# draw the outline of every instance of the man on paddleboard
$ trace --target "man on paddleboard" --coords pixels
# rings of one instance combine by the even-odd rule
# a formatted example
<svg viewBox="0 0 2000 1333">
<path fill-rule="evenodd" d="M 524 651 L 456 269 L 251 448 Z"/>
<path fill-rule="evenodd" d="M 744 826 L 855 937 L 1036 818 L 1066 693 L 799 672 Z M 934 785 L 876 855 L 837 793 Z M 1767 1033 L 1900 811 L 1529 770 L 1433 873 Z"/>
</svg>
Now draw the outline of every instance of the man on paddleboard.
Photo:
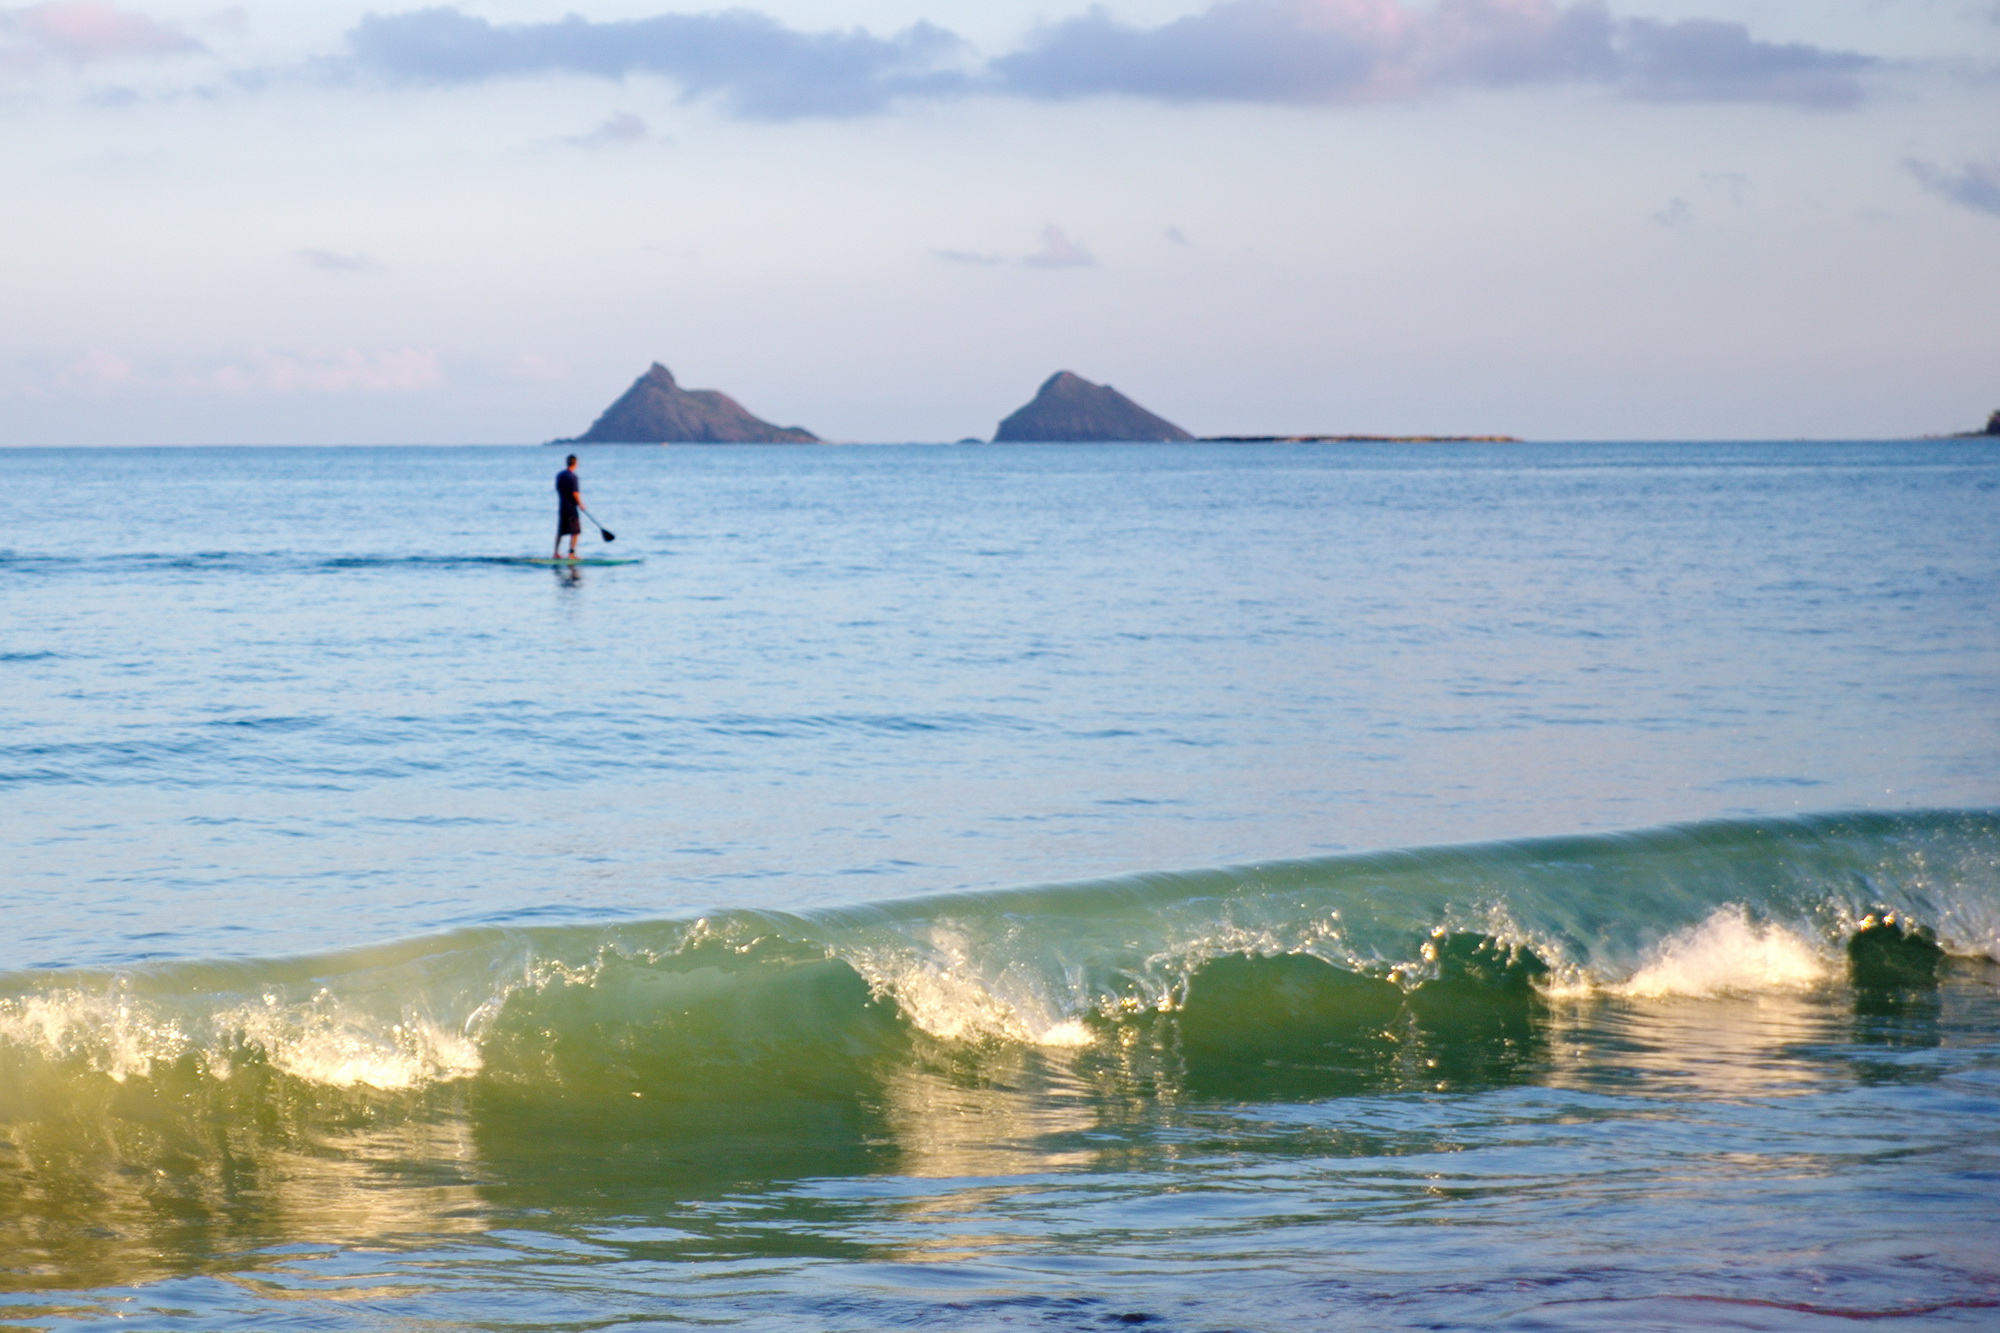
<svg viewBox="0 0 2000 1333">
<path fill-rule="evenodd" d="M 568 535 L 570 544 L 569 559 L 577 558 L 577 543 L 581 530 L 581 501 L 580 483 L 575 470 L 578 462 L 577 455 L 567 456 L 565 468 L 555 477 L 555 488 L 559 498 L 559 523 L 552 558 L 562 559 L 561 547 L 564 535 Z"/>
</svg>

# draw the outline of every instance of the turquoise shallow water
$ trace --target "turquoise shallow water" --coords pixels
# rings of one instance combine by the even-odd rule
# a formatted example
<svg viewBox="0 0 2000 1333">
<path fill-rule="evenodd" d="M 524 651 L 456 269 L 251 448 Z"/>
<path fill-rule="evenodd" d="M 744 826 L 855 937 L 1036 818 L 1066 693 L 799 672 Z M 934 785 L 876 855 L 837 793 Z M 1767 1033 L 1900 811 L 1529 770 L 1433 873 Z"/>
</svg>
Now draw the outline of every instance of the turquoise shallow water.
<svg viewBox="0 0 2000 1333">
<path fill-rule="evenodd" d="M 586 496 L 640 565 L 561 571 L 497 562 L 542 552 L 552 455 L 531 449 L 11 450 L 19 494 L 62 497 L 16 516 L 0 557 L 0 1317 L 28 1327 L 603 1327 L 685 1321 L 772 1328 L 1773 1328 L 2000 1324 L 1994 1173 L 2000 1158 L 2000 763 L 1996 719 L 2000 457 L 1976 443 L 1852 445 L 597 449 L 584 457 Z M 1852 976 L 1846 942 L 1884 912 L 1936 934 L 1948 956 L 1918 977 Z"/>
</svg>

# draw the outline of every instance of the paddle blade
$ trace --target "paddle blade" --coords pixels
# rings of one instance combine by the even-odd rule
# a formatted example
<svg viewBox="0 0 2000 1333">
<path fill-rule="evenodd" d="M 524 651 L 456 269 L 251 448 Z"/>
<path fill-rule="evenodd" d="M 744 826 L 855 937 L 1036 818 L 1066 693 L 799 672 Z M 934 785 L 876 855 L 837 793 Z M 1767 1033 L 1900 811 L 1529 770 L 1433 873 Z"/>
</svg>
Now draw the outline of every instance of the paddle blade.
<svg viewBox="0 0 2000 1333">
<path fill-rule="evenodd" d="M 615 534 L 608 530 L 600 527 L 600 532 L 604 541 L 608 543 L 615 540 Z"/>
</svg>

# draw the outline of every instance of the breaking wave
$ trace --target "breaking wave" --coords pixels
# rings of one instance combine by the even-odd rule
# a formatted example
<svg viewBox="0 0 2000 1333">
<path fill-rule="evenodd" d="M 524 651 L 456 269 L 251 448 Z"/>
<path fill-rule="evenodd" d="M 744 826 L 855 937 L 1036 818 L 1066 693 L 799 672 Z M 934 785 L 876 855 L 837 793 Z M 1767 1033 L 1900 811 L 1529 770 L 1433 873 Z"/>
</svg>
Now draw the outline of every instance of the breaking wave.
<svg viewBox="0 0 2000 1333">
<path fill-rule="evenodd" d="M 34 1119 L 139 1084 L 219 1096 L 312 1098 L 314 1089 L 403 1096 L 457 1086 L 528 1101 L 619 1096 L 696 1100 L 819 1095 L 852 1087 L 924 1043 L 1088 1047 L 1166 1033 L 1187 1052 L 1253 1057 L 1339 1045 L 1404 1023 L 1461 1024 L 1518 1015 L 1524 1007 L 1592 996 L 1631 1000 L 1845 984 L 1852 938 L 1887 921 L 1930 935 L 1950 954 L 2000 958 L 2000 812 L 1976 811 L 1721 821 L 1635 832 L 1343 856 L 924 898 L 803 913 L 732 910 L 697 919 L 467 931 L 314 957 L 269 961 L 177 962 L 111 972 L 47 971 L 0 975 L 0 1120 Z"/>
</svg>

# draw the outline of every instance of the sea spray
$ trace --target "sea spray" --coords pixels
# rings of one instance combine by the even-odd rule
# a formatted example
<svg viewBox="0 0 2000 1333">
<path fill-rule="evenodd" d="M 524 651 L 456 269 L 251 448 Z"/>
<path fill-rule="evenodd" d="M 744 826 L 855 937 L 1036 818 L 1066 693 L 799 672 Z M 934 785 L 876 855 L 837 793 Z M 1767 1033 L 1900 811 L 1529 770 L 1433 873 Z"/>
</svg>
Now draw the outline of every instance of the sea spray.
<svg viewBox="0 0 2000 1333">
<path fill-rule="evenodd" d="M 1618 994 L 1635 997 L 1696 996 L 1802 987 L 1822 981 L 1833 971 L 1833 960 L 1823 942 L 1811 939 L 1778 922 L 1755 922 L 1740 904 L 1721 907 L 1698 925 L 1673 933 L 1650 951 L 1646 962 L 1631 977 L 1610 987 Z"/>
</svg>

